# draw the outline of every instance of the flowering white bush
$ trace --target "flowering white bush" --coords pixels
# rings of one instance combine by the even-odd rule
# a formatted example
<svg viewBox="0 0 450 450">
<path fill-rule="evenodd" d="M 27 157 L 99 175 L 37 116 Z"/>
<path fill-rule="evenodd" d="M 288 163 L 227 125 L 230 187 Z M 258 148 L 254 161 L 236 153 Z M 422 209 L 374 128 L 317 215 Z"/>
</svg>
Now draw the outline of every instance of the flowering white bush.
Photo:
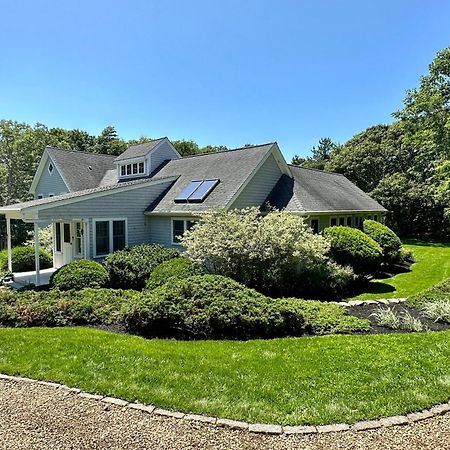
<svg viewBox="0 0 450 450">
<path fill-rule="evenodd" d="M 350 269 L 337 266 L 328 259 L 329 243 L 322 236 L 313 234 L 310 228 L 305 223 L 302 217 L 279 211 L 274 211 L 262 216 L 256 207 L 242 210 L 224 211 L 215 211 L 202 214 L 200 222 L 192 229 L 186 232 L 182 240 L 189 257 L 204 266 L 209 272 L 227 276 L 263 292 L 280 295 L 296 295 L 300 293 L 316 296 L 345 287 L 353 277 Z"/>
</svg>

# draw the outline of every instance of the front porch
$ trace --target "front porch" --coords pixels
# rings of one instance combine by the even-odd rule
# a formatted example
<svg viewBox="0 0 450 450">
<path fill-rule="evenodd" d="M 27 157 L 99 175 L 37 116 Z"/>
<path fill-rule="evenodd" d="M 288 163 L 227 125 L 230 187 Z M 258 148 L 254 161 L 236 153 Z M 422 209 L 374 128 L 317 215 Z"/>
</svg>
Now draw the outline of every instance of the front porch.
<svg viewBox="0 0 450 450">
<path fill-rule="evenodd" d="M 8 283 L 7 284 L 14 289 L 19 289 L 36 283 L 36 271 L 31 271 L 27 272 L 22 272 L 14 273 L 14 280 Z M 58 269 L 52 268 L 40 270 L 39 276 L 40 284 L 41 286 L 50 284 L 49 283 L 51 275 Z"/>
</svg>

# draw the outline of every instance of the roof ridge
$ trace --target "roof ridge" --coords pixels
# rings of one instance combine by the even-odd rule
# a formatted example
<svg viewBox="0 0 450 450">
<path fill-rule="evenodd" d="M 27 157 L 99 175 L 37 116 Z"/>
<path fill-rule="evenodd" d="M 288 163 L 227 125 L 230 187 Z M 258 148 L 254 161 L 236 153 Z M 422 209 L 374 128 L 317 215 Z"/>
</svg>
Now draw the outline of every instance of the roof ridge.
<svg viewBox="0 0 450 450">
<path fill-rule="evenodd" d="M 169 138 L 166 136 L 155 139 L 152 139 L 147 141 L 135 144 L 130 145 L 126 148 L 128 149 L 132 147 L 143 145 L 153 142 L 160 141 Z"/>
<path fill-rule="evenodd" d="M 243 150 L 251 148 L 261 147 L 271 145 L 278 143 L 275 141 L 267 143 L 241 147 L 230 149 L 203 153 L 194 155 L 189 155 L 181 157 L 180 160 L 204 156 L 213 155 L 224 153 L 226 153 Z"/>
<path fill-rule="evenodd" d="M 97 153 L 85 151 L 78 150 L 72 149 L 64 149 L 48 145 L 45 147 L 50 149 L 64 152 L 79 153 L 89 155 L 99 156 L 104 157 L 114 158 L 117 156 L 101 153 Z"/>
<path fill-rule="evenodd" d="M 289 167 L 294 167 L 294 168 L 307 170 L 334 175 L 336 175 L 344 177 L 344 175 L 340 173 L 336 172 L 332 172 L 324 170 L 313 168 L 309 168 L 300 166 L 293 164 L 288 164 Z"/>
</svg>

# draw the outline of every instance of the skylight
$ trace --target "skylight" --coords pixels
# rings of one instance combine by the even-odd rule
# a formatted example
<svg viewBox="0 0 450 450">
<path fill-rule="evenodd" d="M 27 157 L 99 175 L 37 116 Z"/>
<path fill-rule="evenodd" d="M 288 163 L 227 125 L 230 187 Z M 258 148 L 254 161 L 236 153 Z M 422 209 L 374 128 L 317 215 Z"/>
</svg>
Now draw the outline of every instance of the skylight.
<svg viewBox="0 0 450 450">
<path fill-rule="evenodd" d="M 215 187 L 219 183 L 219 179 L 211 179 L 209 180 L 199 180 L 191 181 L 182 191 L 175 199 L 175 202 L 196 203 L 202 203 L 205 199 Z"/>
</svg>

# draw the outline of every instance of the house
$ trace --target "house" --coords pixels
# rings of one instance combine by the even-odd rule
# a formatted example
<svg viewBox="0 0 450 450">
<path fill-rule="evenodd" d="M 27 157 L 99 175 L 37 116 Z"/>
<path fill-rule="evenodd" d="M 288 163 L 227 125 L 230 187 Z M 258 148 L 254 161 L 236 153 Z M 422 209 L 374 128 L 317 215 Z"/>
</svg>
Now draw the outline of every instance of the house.
<svg viewBox="0 0 450 450">
<path fill-rule="evenodd" d="M 360 226 L 365 217 L 380 220 L 386 210 L 342 175 L 288 165 L 282 155 L 276 142 L 225 151 L 186 157 L 181 157 L 167 137 L 132 146 L 118 157 L 58 149 L 50 147 L 45 149 L 30 189 L 34 200 L 2 207 L 0 213 L 7 217 L 9 264 L 11 268 L 10 220 L 20 220 L 34 224 L 35 230 L 52 223 L 54 247 L 54 267 L 57 268 L 76 259 L 100 259 L 111 252 L 129 245 L 156 243 L 168 246 L 179 246 L 179 236 L 192 225 L 199 213 L 216 208 L 230 209 L 257 206 L 264 210 L 273 207 L 306 217 L 315 232 L 321 232 L 325 227 L 335 225 Z M 36 280 L 39 285 L 39 266 L 37 257 Z M 35 249 L 40 245 L 36 238 Z"/>
</svg>

